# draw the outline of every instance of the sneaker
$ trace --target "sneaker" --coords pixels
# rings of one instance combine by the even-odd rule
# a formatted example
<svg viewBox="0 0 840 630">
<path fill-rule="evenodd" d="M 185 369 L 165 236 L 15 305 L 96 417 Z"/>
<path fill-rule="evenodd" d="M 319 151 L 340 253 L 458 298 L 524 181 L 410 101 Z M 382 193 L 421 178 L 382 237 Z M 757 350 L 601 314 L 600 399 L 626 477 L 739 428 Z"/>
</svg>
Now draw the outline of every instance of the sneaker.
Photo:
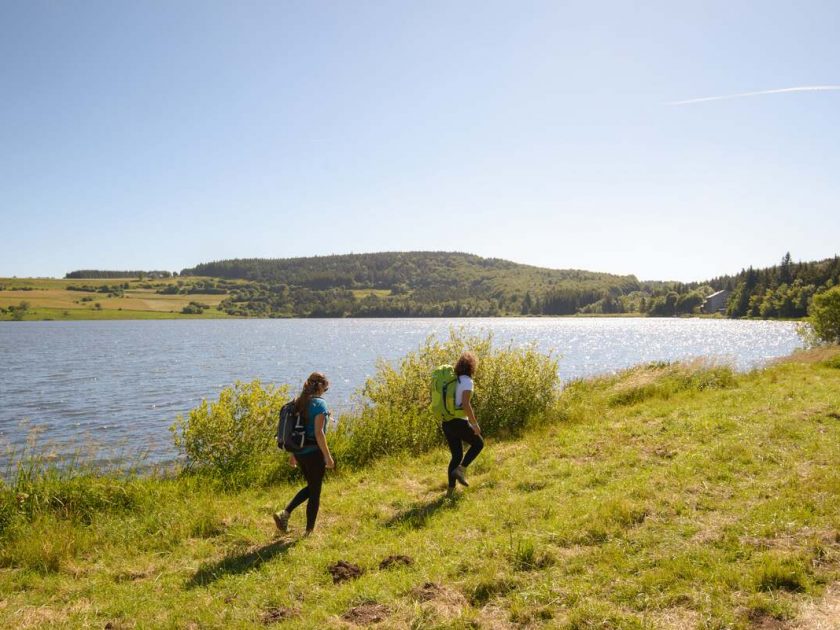
<svg viewBox="0 0 840 630">
<path fill-rule="evenodd" d="M 278 530 L 284 533 L 288 532 L 288 523 L 290 514 L 284 510 L 280 512 L 273 514 L 273 518 Z"/>
<path fill-rule="evenodd" d="M 459 466 L 453 471 L 453 475 L 456 480 L 465 487 L 469 485 L 466 479 L 466 472 L 464 466 Z"/>
</svg>

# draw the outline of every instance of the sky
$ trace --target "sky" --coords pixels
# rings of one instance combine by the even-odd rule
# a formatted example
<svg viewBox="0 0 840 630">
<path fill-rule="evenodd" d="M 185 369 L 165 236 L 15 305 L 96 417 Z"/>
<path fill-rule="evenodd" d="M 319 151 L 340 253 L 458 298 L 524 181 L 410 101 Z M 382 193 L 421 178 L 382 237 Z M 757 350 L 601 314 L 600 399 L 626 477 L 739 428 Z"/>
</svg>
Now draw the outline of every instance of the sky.
<svg viewBox="0 0 840 630">
<path fill-rule="evenodd" d="M 233 1 L 0 0 L 0 277 L 62 276 L 73 269 L 181 269 L 212 260 L 418 250 L 459 251 L 546 267 L 634 274 L 640 279 L 696 281 L 778 263 L 787 251 L 796 260 L 818 260 L 840 252 L 840 2 L 723 1 L 687 2 L 478 0 Z"/>
</svg>

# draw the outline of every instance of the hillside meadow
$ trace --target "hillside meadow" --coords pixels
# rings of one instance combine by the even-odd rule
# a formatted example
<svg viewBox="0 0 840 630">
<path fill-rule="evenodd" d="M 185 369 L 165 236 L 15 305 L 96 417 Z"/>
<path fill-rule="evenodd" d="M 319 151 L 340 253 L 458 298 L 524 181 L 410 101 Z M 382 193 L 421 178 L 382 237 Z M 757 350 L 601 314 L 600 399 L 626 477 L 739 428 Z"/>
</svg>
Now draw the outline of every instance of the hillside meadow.
<svg viewBox="0 0 840 630">
<path fill-rule="evenodd" d="M 538 627 L 583 628 L 829 628 L 838 607 L 840 567 L 840 348 L 830 347 L 795 355 L 764 369 L 743 374 L 705 363 L 644 365 L 607 377 L 569 383 L 522 423 L 488 427 L 487 447 L 470 470 L 470 485 L 450 498 L 445 495 L 446 452 L 441 443 L 401 443 L 365 459 L 346 444 L 347 433 L 334 435 L 338 464 L 325 486 L 317 531 L 303 539 L 303 513 L 294 513 L 289 535 L 278 534 L 270 517 L 300 485 L 283 472 L 233 484 L 200 470 L 144 476 L 89 471 L 51 472 L 34 463 L 21 467 L 3 489 L 0 622 L 4 627 L 213 628 L 291 627 L 478 628 Z M 409 391 L 432 352 L 419 351 L 385 372 L 391 383 L 403 382 Z M 387 400 L 380 389 L 369 393 L 375 409 L 399 410 L 414 394 Z M 485 374 L 485 417 L 505 418 L 487 390 L 505 383 Z M 269 465 L 286 470 L 277 452 Z M 198 411 L 181 423 L 214 415 Z M 360 434 L 375 430 L 362 423 Z"/>
<path fill-rule="evenodd" d="M 165 278 L 149 280 L 99 279 L 36 279 L 0 278 L 0 310 L 19 306 L 22 302 L 29 304 L 22 320 L 153 319 L 196 318 L 229 318 L 228 314 L 216 309 L 226 295 L 197 293 L 181 294 L 162 294 L 158 292 L 167 287 L 178 287 L 179 278 Z M 192 302 L 197 302 L 207 306 L 202 313 L 185 314 L 181 311 Z M 201 278 L 192 278 L 187 282 L 181 280 L 181 285 L 187 287 L 207 279 Z M 0 321 L 14 319 L 12 312 L 0 311 Z M 89 290 L 77 290 L 82 287 Z M 111 288 L 120 290 L 107 291 Z"/>
</svg>

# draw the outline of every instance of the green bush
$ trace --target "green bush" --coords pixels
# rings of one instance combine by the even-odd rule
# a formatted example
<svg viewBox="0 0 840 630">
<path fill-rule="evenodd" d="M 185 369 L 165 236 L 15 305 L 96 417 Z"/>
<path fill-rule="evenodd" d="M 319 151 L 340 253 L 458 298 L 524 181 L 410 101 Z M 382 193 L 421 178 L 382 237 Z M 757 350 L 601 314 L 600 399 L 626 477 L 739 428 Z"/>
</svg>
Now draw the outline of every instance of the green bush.
<svg viewBox="0 0 840 630">
<path fill-rule="evenodd" d="M 809 312 L 809 321 L 817 337 L 821 340 L 830 343 L 840 343 L 840 286 L 836 286 L 814 296 Z"/>
<path fill-rule="evenodd" d="M 451 330 L 449 339 L 442 342 L 431 337 L 417 350 L 410 353 L 395 365 L 381 361 L 373 378 L 369 378 L 361 390 L 361 404 L 356 413 L 344 417 L 331 441 L 335 455 L 343 463 L 356 467 L 389 453 L 404 451 L 415 454 L 430 450 L 443 443 L 439 420 L 434 418 L 429 408 L 431 371 L 437 366 L 446 363 L 454 364 L 464 350 L 476 353 L 479 361 L 475 382 L 474 409 L 485 436 L 509 435 L 521 431 L 529 422 L 545 413 L 558 394 L 557 362 L 550 357 L 539 353 L 532 347 L 493 349 L 491 335 L 469 337 Z"/>
<path fill-rule="evenodd" d="M 184 314 L 193 314 L 198 315 L 203 314 L 204 310 L 210 307 L 205 304 L 199 303 L 192 300 L 188 305 L 183 307 L 181 313 Z"/>
<path fill-rule="evenodd" d="M 255 474 L 265 475 L 271 471 L 263 469 L 267 463 L 276 467 L 280 461 L 274 436 L 280 409 L 289 399 L 287 387 L 262 386 L 258 379 L 250 383 L 236 382 L 234 386 L 222 389 L 216 402 L 203 401 L 198 407 L 190 411 L 186 417 L 179 415 L 171 427 L 175 445 L 185 457 L 185 466 L 188 471 L 207 472 L 217 477 L 227 485 L 236 485 L 253 481 Z"/>
</svg>

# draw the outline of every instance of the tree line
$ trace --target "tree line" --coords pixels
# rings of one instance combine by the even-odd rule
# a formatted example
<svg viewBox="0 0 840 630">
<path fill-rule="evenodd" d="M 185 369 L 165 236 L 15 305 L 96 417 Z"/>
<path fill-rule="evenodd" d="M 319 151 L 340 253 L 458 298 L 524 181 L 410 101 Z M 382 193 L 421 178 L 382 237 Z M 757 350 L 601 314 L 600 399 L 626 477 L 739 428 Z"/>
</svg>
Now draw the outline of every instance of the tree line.
<svg viewBox="0 0 840 630">
<path fill-rule="evenodd" d="M 108 270 L 75 270 L 65 274 L 65 279 L 95 279 L 134 278 L 142 280 L 148 278 L 168 278 L 174 275 L 177 276 L 177 272 L 162 271 L 158 270 L 146 271 L 130 271 Z"/>
<path fill-rule="evenodd" d="M 790 253 L 786 253 L 778 266 L 761 269 L 754 269 L 750 267 L 733 276 L 725 276 L 712 280 L 709 284 L 720 289 L 727 289 L 732 291 L 727 308 L 727 315 L 734 318 L 745 317 L 770 318 L 797 318 L 806 316 L 810 305 L 814 296 L 840 285 L 840 257 L 836 256 L 832 258 L 811 262 L 793 262 Z"/>
</svg>

